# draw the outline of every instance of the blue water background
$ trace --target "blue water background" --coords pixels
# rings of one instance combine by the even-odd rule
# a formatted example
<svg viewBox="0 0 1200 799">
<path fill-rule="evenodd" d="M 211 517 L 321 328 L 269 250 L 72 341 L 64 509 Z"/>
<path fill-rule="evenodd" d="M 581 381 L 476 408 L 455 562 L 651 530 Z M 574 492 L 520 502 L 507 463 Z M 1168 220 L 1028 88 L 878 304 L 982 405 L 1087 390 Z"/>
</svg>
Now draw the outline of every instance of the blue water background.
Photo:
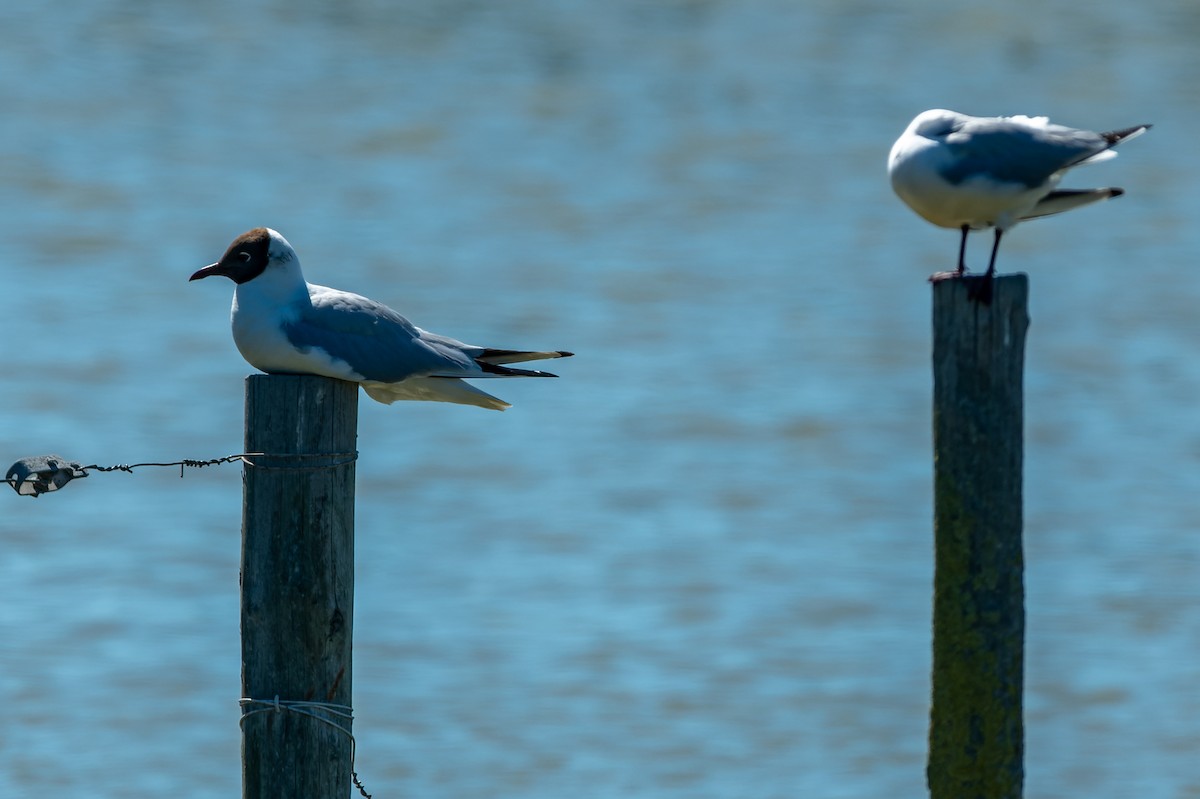
<svg viewBox="0 0 1200 799">
<path fill-rule="evenodd" d="M 1200 4 L 1167 0 L 1127 3 L 784 0 L 291 2 L 56 0 L 0 8 L 0 278 L 0 465 L 48 451 L 96 464 L 216 457 L 241 451 L 244 365 L 228 336 L 229 283 L 185 280 L 248 227 L 274 226 L 297 247 L 309 279 L 375 296 L 427 328 L 486 345 L 574 349 L 558 380 L 488 384 L 516 407 L 504 414 L 445 404 L 360 405 L 354 694 L 359 773 L 376 797 L 858 798 L 923 796 L 930 665 L 931 513 L 929 273 L 952 266 L 958 237 L 920 221 L 889 192 L 883 163 L 892 141 L 919 110 L 943 106 L 974 114 L 1037 113 L 1093 129 L 1156 123 L 1114 162 L 1078 171 L 1067 185 L 1123 185 L 1124 199 L 1020 227 L 1005 240 L 1000 270 L 1029 272 L 1032 288 L 1026 391 L 1027 796 L 1102 799 L 1200 798 L 1200 321 L 1200 180 Z M 229 797 L 240 791 L 238 569 L 241 480 L 237 466 L 95 475 L 39 500 L 0 495 L 0 795 Z M 981 267 L 989 239 L 977 237 L 968 256 Z"/>
</svg>

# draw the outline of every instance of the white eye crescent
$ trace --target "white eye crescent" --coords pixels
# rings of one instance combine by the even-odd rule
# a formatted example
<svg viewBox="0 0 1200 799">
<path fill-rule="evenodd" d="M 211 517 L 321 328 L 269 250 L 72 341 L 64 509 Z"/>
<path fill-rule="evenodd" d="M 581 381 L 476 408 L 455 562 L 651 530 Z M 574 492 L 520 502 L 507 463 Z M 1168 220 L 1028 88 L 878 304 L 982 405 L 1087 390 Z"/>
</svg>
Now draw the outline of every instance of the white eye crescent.
<svg viewBox="0 0 1200 799">
<path fill-rule="evenodd" d="M 238 257 L 244 262 L 249 262 L 251 259 L 251 255 L 246 252 L 239 252 Z"/>
</svg>

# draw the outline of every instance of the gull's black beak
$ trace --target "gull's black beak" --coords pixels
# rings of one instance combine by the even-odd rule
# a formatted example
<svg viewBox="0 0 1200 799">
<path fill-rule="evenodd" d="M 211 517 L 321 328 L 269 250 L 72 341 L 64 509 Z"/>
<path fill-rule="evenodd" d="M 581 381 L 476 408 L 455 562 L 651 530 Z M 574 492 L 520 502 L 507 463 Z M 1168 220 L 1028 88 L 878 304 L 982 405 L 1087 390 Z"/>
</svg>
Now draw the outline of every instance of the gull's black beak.
<svg viewBox="0 0 1200 799">
<path fill-rule="evenodd" d="M 228 270 L 219 262 L 208 265 L 197 271 L 190 276 L 189 281 L 201 279 L 211 276 L 228 276 Z"/>
</svg>

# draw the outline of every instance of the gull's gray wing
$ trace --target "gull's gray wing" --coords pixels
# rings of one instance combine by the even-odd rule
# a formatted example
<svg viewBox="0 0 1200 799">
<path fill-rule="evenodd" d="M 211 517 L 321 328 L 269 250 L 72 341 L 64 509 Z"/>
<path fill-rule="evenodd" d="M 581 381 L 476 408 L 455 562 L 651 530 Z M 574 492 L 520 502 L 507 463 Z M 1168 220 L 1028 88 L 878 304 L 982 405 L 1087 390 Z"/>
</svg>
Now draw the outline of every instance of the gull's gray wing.
<svg viewBox="0 0 1200 799">
<path fill-rule="evenodd" d="M 317 286 L 310 286 L 311 308 L 305 308 L 298 318 L 285 324 L 283 329 L 290 342 L 298 348 L 316 348 L 345 363 L 365 380 L 390 383 L 418 376 L 467 376 L 479 373 L 480 369 L 461 342 L 441 336 L 428 337 L 401 315 L 385 305 L 361 296 Z"/>
<path fill-rule="evenodd" d="M 977 176 L 1000 182 L 1017 183 L 1033 188 L 1043 185 L 1055 173 L 1085 161 L 1107 150 L 1113 143 L 1098 133 L 1055 125 L 1035 126 L 1002 118 L 970 120 L 946 136 L 945 143 L 954 158 L 940 172 L 945 179 L 956 185 Z"/>
</svg>

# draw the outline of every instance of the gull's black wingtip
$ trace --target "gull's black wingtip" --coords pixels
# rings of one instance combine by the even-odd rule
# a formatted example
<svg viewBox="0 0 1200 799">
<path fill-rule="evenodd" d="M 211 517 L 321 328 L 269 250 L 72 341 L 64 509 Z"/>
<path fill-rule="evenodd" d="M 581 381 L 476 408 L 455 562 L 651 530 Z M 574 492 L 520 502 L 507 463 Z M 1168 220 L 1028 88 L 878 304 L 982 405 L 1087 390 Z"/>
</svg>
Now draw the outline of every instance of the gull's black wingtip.
<svg viewBox="0 0 1200 799">
<path fill-rule="evenodd" d="M 494 375 L 508 377 L 548 377 L 555 378 L 559 376 L 552 373 L 539 370 L 534 370 L 515 368 L 497 364 L 493 364 L 485 361 L 476 361 L 483 373 Z"/>
<path fill-rule="evenodd" d="M 1151 124 L 1142 124 L 1118 130 L 1110 131 L 1100 134 L 1110 147 L 1126 140 L 1138 136 L 1153 127 Z"/>
</svg>

